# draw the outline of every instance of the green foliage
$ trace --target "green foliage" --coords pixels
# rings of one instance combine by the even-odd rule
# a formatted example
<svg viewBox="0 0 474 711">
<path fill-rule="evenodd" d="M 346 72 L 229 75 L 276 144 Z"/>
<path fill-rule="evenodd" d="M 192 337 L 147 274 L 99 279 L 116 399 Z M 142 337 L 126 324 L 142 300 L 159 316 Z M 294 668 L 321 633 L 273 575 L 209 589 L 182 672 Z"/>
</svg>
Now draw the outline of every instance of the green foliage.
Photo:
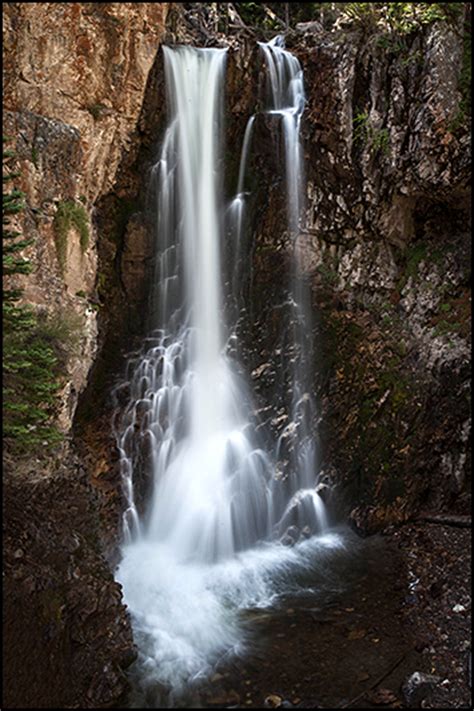
<svg viewBox="0 0 474 711">
<path fill-rule="evenodd" d="M 416 279 L 420 263 L 428 260 L 432 263 L 437 264 L 441 263 L 443 259 L 443 254 L 440 250 L 435 248 L 427 243 L 422 241 L 418 241 L 410 245 L 404 256 L 404 265 L 401 277 L 398 284 L 398 289 L 401 290 L 406 284 L 409 278 Z"/>
<path fill-rule="evenodd" d="M 59 443 L 63 436 L 51 422 L 57 406 L 57 396 L 60 388 L 66 360 L 78 343 L 82 321 L 77 314 L 35 315 L 29 310 L 30 320 L 27 328 L 8 330 L 4 336 L 4 370 L 3 393 L 4 436 L 9 447 L 15 454 L 26 455 L 35 447 L 42 447 L 47 451 Z"/>
<path fill-rule="evenodd" d="M 323 263 L 316 268 L 321 277 L 324 284 L 330 286 L 336 284 L 338 281 L 338 275 L 336 270 L 330 267 Z"/>
<path fill-rule="evenodd" d="M 346 3 L 342 11 L 343 18 L 348 21 L 351 21 L 356 23 L 364 29 L 375 29 L 377 23 L 378 15 L 377 3 L 364 2 L 366 3 Z"/>
<path fill-rule="evenodd" d="M 454 21 L 460 9 L 461 3 L 401 3 L 397 2 L 385 3 L 372 3 L 345 3 L 342 9 L 341 14 L 346 21 L 359 26 L 366 31 L 374 31 L 380 29 L 401 36 L 408 35 L 423 26 L 438 21 Z"/>
<path fill-rule="evenodd" d="M 81 249 L 84 253 L 89 243 L 89 229 L 87 212 L 82 204 L 77 204 L 73 201 L 64 201 L 59 203 L 53 223 L 57 255 L 61 270 L 63 273 L 66 265 L 67 245 L 68 234 L 72 226 L 79 232 Z"/>
<path fill-rule="evenodd" d="M 250 2 L 243 2 L 238 4 L 237 8 L 239 13 L 243 20 L 246 24 L 255 25 L 262 21 L 265 16 L 260 3 Z"/>
<path fill-rule="evenodd" d="M 103 113 L 104 109 L 106 109 L 106 106 L 100 103 L 96 103 L 86 107 L 88 112 L 91 114 L 95 121 L 99 120 Z"/>
<path fill-rule="evenodd" d="M 389 132 L 387 128 L 376 129 L 370 124 L 368 112 L 363 111 L 357 113 L 353 120 L 353 140 L 355 145 L 366 145 L 375 153 L 382 152 L 385 156 L 389 152 Z"/>
<path fill-rule="evenodd" d="M 38 149 L 35 147 L 37 146 L 33 146 L 31 150 L 31 159 L 36 169 L 38 166 L 38 157 L 39 159 Z"/>
<path fill-rule="evenodd" d="M 22 289 L 5 285 L 3 291 L 3 324 L 4 328 L 3 347 L 3 407 L 4 441 L 8 450 L 18 455 L 28 455 L 34 448 L 37 454 L 52 447 L 61 440 L 62 435 L 51 423 L 67 351 L 73 342 L 72 333 L 77 326 L 71 319 L 60 319 L 35 314 L 30 305 L 18 303 L 22 296 Z M 31 244 L 34 240 L 20 239 L 21 235 L 10 227 L 12 216 L 17 215 L 24 207 L 23 194 L 14 188 L 3 192 L 2 208 L 3 236 L 3 272 L 7 278 L 17 274 L 28 274 L 31 270 L 30 260 L 18 256 L 18 252 Z M 4 172 L 3 185 L 10 183 L 16 174 L 9 170 L 9 161 L 14 155 L 14 151 L 3 151 Z"/>
<path fill-rule="evenodd" d="M 18 254 L 32 244 L 33 240 L 19 239 L 21 233 L 11 228 L 12 219 L 24 209 L 24 194 L 16 188 L 7 189 L 7 185 L 18 175 L 10 169 L 10 159 L 15 156 L 13 151 L 3 149 L 3 183 L 4 189 L 2 194 L 3 254 L 3 276 L 9 276 L 16 274 L 28 274 L 31 270 L 30 260 Z M 4 302 L 11 308 L 13 303 L 19 299 L 21 292 L 15 289 L 3 289 Z M 3 144 L 8 140 L 3 137 Z"/>
<path fill-rule="evenodd" d="M 380 129 L 373 129 L 371 133 L 371 145 L 373 149 L 376 153 L 380 151 L 384 154 L 388 154 L 389 148 L 389 132 L 387 128 Z"/>
<path fill-rule="evenodd" d="M 459 333 L 462 329 L 462 323 L 453 321 L 448 321 L 444 319 L 440 319 L 435 325 L 434 330 L 434 336 L 440 336 L 452 333 Z"/>
</svg>

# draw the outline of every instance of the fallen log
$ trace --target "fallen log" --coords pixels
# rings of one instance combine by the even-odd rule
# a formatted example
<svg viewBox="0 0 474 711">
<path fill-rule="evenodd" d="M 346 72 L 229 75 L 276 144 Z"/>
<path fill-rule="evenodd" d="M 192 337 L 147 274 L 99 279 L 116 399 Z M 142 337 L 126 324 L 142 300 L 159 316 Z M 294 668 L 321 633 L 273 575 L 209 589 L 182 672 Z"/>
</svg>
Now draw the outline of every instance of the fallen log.
<svg viewBox="0 0 474 711">
<path fill-rule="evenodd" d="M 471 517 L 466 515 L 435 514 L 419 514 L 413 521 L 414 523 L 423 522 L 444 525 L 467 528 L 471 527 Z"/>
</svg>

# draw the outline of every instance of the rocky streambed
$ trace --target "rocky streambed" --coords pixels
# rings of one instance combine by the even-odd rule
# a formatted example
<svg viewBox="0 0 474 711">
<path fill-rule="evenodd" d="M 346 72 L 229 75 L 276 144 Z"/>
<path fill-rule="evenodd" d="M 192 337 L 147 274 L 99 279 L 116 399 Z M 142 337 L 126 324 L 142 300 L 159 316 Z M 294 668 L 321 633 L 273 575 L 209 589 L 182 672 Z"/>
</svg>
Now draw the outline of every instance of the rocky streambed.
<svg viewBox="0 0 474 711">
<path fill-rule="evenodd" d="M 211 707 L 394 708 L 461 708 L 470 706 L 470 531 L 468 518 L 459 517 L 464 526 L 424 522 L 388 527 L 383 533 L 363 539 L 351 533 L 351 545 L 327 567 L 325 575 L 304 581 L 315 592 L 280 598 L 272 609 L 247 610 L 241 617 L 250 641 L 246 655 L 219 663 L 208 681 L 195 687 L 182 705 Z M 24 472 L 30 477 L 28 489 L 7 470 L 4 485 L 4 708 L 87 708 L 126 707 L 130 705 L 130 686 L 126 671 L 136 657 L 129 618 L 121 600 L 120 586 L 113 580 L 112 565 L 104 560 L 96 513 L 100 500 L 77 460 L 73 469 L 70 462 L 52 477 L 43 472 Z M 417 671 L 427 683 L 408 689 L 405 683 Z"/>
<path fill-rule="evenodd" d="M 248 611 L 247 626 L 255 642 L 255 650 L 246 658 L 218 666 L 208 685 L 199 690 L 192 702 L 208 707 L 251 708 L 453 708 L 470 706 L 470 663 L 469 530 L 431 524 L 411 524 L 368 539 L 344 559 L 347 574 L 343 585 L 337 590 L 337 566 L 332 572 L 335 584 L 331 592 L 304 597 L 282 599 L 275 610 Z"/>
</svg>

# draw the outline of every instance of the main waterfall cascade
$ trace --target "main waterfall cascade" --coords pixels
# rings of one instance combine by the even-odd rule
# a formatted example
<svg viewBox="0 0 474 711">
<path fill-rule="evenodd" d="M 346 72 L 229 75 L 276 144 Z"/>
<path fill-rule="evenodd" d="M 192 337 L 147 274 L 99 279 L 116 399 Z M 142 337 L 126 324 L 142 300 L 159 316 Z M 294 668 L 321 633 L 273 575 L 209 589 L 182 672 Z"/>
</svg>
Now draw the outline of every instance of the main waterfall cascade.
<svg viewBox="0 0 474 711">
<path fill-rule="evenodd" d="M 238 609 L 268 604 L 298 579 L 289 571 L 312 567 L 326 548 L 341 545 L 336 535 L 327 533 L 324 506 L 317 490 L 314 438 L 310 436 L 313 403 L 306 364 L 301 357 L 294 366 L 292 415 L 289 433 L 295 438 L 290 478 L 283 485 L 276 468 L 281 442 L 276 442 L 273 451 L 265 451 L 255 434 L 256 424 L 250 389 L 227 352 L 231 325 L 223 322 L 225 296 L 238 310 L 241 300 L 235 292 L 243 250 L 245 201 L 244 182 L 254 119 L 250 120 L 245 131 L 236 197 L 225 210 L 221 193 L 222 104 L 226 49 L 163 48 L 170 117 L 159 159 L 152 171 L 151 183 L 156 195 L 156 266 L 151 308 L 152 327 L 142 351 L 129 360 L 126 383 L 117 388 L 117 407 L 114 421 L 125 498 L 123 558 L 117 573 L 132 617 L 139 655 L 136 675 L 142 695 L 137 703 L 157 704 L 157 688 L 169 683 L 177 694 L 185 684 L 207 672 L 220 654 L 240 651 L 245 641 L 238 623 Z M 299 128 L 305 101 L 301 65 L 277 40 L 262 46 L 270 79 L 272 99 L 268 111 L 281 117 L 285 139 L 288 230 L 296 248 L 302 204 L 302 163 Z M 296 257 L 290 292 L 297 339 L 308 338 L 309 317 Z M 234 273 L 229 280 L 233 293 L 224 295 L 221 256 L 224 215 L 232 222 Z M 314 535 L 291 549 L 281 545 L 278 539 L 292 523 Z M 139 502 L 136 488 L 146 492 L 145 506 Z M 300 352 L 312 346 L 310 341 L 300 342 Z M 128 404 L 123 407 L 123 393 L 128 391 Z"/>
</svg>

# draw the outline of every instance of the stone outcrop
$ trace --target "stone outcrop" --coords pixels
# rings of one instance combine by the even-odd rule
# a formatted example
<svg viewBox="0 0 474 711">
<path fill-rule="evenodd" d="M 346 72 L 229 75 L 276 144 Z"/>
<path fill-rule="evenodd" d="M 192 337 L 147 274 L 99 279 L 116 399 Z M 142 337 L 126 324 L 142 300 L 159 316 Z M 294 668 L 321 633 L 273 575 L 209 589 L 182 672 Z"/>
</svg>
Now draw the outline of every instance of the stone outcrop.
<svg viewBox="0 0 474 711">
<path fill-rule="evenodd" d="M 114 187 L 123 162 L 136 144 L 139 120 L 150 71 L 166 29 L 168 3 L 7 3 L 4 7 L 4 133 L 16 154 L 11 167 L 19 173 L 15 185 L 25 193 L 25 208 L 15 221 L 18 231 L 35 242 L 23 252 L 30 260 L 34 271 L 26 277 L 16 276 L 16 285 L 24 289 L 24 299 L 74 330 L 55 417 L 68 445 L 79 398 L 89 380 L 91 368 L 100 365 L 102 335 L 110 317 L 102 308 L 107 289 L 121 309 L 120 280 L 110 283 L 107 263 L 113 273 L 116 257 L 115 224 L 101 218 L 97 206 Z M 117 510 L 110 523 L 104 501 L 119 500 L 118 490 L 92 477 L 66 445 L 56 455 L 63 464 L 44 459 L 41 452 L 25 466 L 7 459 L 4 499 L 4 640 L 8 648 L 4 668 L 4 703 L 10 707 L 58 707 L 101 708 L 124 702 L 128 684 L 124 672 L 134 657 L 130 623 L 104 552 L 110 553 L 110 537 L 116 547 Z M 128 249 L 131 260 L 139 242 L 129 230 Z M 101 462 L 98 449 L 92 457 L 95 469 L 100 470 Z"/>
<path fill-rule="evenodd" d="M 3 497 L 4 510 L 3 637 L 5 652 L 3 670 L 3 702 L 6 708 L 106 708 L 124 699 L 128 687 L 125 671 L 135 657 L 129 619 L 123 604 L 120 586 L 115 582 L 100 553 L 97 499 L 87 479 L 87 473 L 77 458 L 70 456 L 50 477 L 33 462 L 21 472 L 6 466 Z"/>
<path fill-rule="evenodd" d="M 76 359 L 72 358 L 67 368 L 65 396 L 70 405 L 58 417 L 64 433 L 70 430 L 79 394 L 84 388 L 96 354 L 97 336 L 97 292 L 99 277 L 97 270 L 97 229 L 95 223 L 95 204 L 115 185 L 117 171 L 135 136 L 149 73 L 164 33 L 168 3 L 32 3 L 6 3 L 4 10 L 4 135 L 11 137 L 10 148 L 16 151 L 16 168 L 20 173 L 17 186 L 24 191 L 26 207 L 20 218 L 19 229 L 36 241 L 25 254 L 33 261 L 34 273 L 18 280 L 24 289 L 25 299 L 52 312 L 74 313 L 84 321 Z M 55 222 L 59 208 L 71 202 L 83 210 L 89 233 L 88 245 L 81 245 L 77 230 L 71 224 L 64 235 L 56 235 Z M 58 258 L 58 239 L 66 242 L 64 265 Z"/>
<path fill-rule="evenodd" d="M 355 24 L 329 31 L 316 24 L 290 36 L 289 44 L 302 63 L 308 97 L 303 124 L 308 189 L 306 215 L 298 247 L 300 265 L 312 284 L 315 326 L 317 389 L 320 407 L 318 431 L 323 466 L 339 489 L 339 500 L 354 508 L 353 517 L 359 530 L 374 531 L 392 521 L 403 521 L 421 506 L 466 508 L 468 501 L 469 452 L 470 272 L 468 255 L 470 250 L 470 123 L 461 75 L 469 58 L 463 45 L 463 25 L 469 18 L 461 14 L 454 24 L 439 22 L 417 29 L 394 48 L 382 34 L 369 34 Z M 253 268 L 255 323 L 248 340 L 264 346 L 251 363 L 253 369 L 265 360 L 274 365 L 259 378 L 262 389 L 278 402 L 274 382 L 281 383 L 282 313 L 282 284 L 291 247 L 282 229 L 283 174 L 268 144 L 270 129 L 260 122 L 254 168 L 264 185 L 254 230 L 256 235 Z"/>
<path fill-rule="evenodd" d="M 263 60 L 252 31 L 220 32 L 211 4 L 194 4 L 192 9 L 166 3 L 6 3 L 4 12 L 5 134 L 11 136 L 26 206 L 19 219 L 19 230 L 36 241 L 27 251 L 35 273 L 18 279 L 27 299 L 39 309 L 76 318 L 80 338 L 68 364 L 57 418 L 63 433 L 74 434 L 82 466 L 70 452 L 61 469 L 40 476 L 11 465 L 6 477 L 6 692 L 11 704 L 103 708 L 122 701 L 126 688 L 124 670 L 134 657 L 129 622 L 105 558 L 115 561 L 122 499 L 109 408 L 103 403 L 123 365 L 123 351 L 134 347 L 133 336 L 143 334 L 145 307 L 153 261 L 147 198 L 147 179 L 165 123 L 165 88 L 160 41 L 228 46 L 226 113 L 226 198 L 235 193 L 243 131 L 250 115 L 257 112 L 247 179 L 249 219 L 248 272 L 242 275 L 242 292 L 249 309 L 238 325 L 244 364 L 255 390 L 261 430 L 278 436 L 289 423 L 292 351 L 287 298 L 291 245 L 286 229 L 284 174 L 278 126 L 264 114 Z M 469 258 L 469 135 L 460 82 L 464 61 L 462 16 L 455 27 L 437 22 L 410 34 L 399 48 L 354 26 L 329 30 L 312 21 L 288 36 L 288 46 L 301 59 L 308 97 L 302 127 L 308 186 L 305 222 L 298 248 L 300 263 L 311 285 L 316 349 L 314 367 L 319 412 L 314 425 L 327 485 L 335 485 L 341 510 L 363 534 L 406 519 L 421 507 L 465 512 L 468 499 L 470 409 L 468 375 L 470 323 Z M 70 203 L 84 212 L 88 241 L 72 221 L 64 234 L 58 234 L 56 215 Z M 62 238 L 65 257 L 61 264 L 57 244 Z M 21 656 L 22 672 L 14 676 Z"/>
</svg>

